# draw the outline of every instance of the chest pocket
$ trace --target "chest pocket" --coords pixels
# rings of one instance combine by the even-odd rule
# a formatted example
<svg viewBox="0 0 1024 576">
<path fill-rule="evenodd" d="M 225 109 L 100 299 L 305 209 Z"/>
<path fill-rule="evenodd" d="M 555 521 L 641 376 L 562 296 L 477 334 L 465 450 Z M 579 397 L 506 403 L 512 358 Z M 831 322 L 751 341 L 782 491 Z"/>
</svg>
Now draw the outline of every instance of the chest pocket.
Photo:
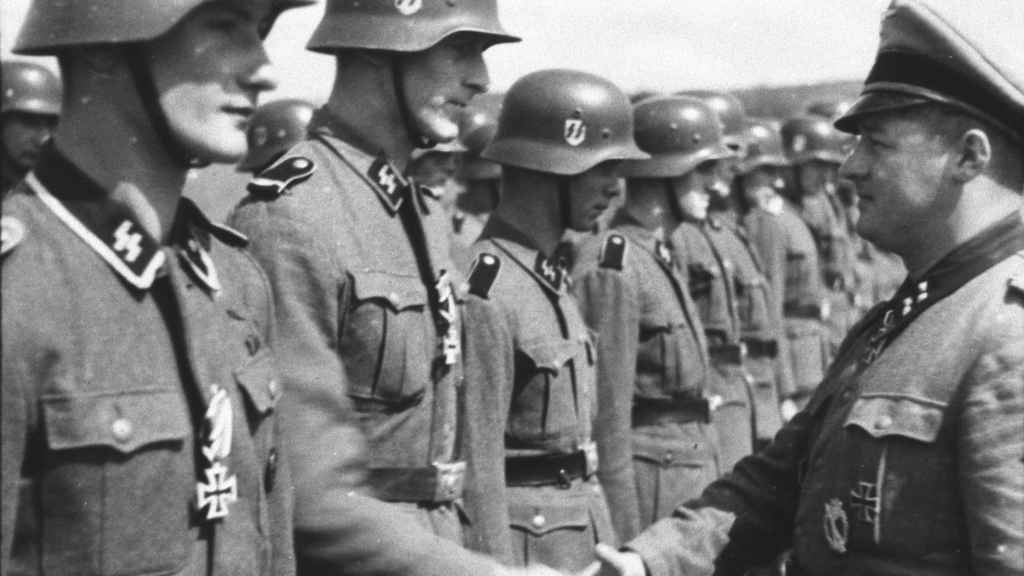
<svg viewBox="0 0 1024 576">
<path fill-rule="evenodd" d="M 581 376 L 581 369 L 587 361 L 586 343 L 558 338 L 530 340 L 520 345 L 517 355 L 516 370 L 516 383 L 507 425 L 508 433 L 513 438 L 533 443 L 540 442 L 539 447 L 544 447 L 552 440 L 557 447 L 562 439 L 571 443 L 586 434 L 582 416 L 588 412 L 589 392 L 585 389 L 586 383 Z"/>
<path fill-rule="evenodd" d="M 430 369 L 435 350 L 436 333 L 427 300 L 427 290 L 418 277 L 401 276 L 384 272 L 367 272 L 352 273 L 353 297 L 344 325 L 341 345 L 346 371 L 349 378 L 349 395 L 358 400 L 367 400 L 389 407 L 419 402 L 430 379 Z"/>
<path fill-rule="evenodd" d="M 860 512 L 864 505 L 865 485 L 871 489 L 868 494 L 875 510 L 873 523 L 853 522 L 851 536 L 852 542 L 888 550 L 915 550 L 922 554 L 947 552 L 962 543 L 960 529 L 964 524 L 954 452 L 942 439 L 947 405 L 939 401 L 899 394 L 867 394 L 856 400 L 844 424 L 845 436 L 840 493 L 847 498 L 848 509 Z"/>
<path fill-rule="evenodd" d="M 109 554 L 95 560 L 105 574 L 177 572 L 187 560 L 190 547 L 189 518 L 190 502 L 195 489 L 191 426 L 185 401 L 178 390 L 165 388 L 142 388 L 115 392 L 98 392 L 45 396 L 41 400 L 47 450 L 41 464 L 43 471 L 37 475 L 43 572 L 65 572 L 70 558 L 85 561 L 78 553 L 83 549 L 131 550 L 126 554 Z M 97 527 L 84 535 L 80 528 L 86 525 Z M 57 493 L 61 498 L 46 497 Z"/>
<path fill-rule="evenodd" d="M 238 386 L 243 392 L 247 400 L 247 414 L 250 434 L 257 439 L 264 449 L 264 453 L 272 447 L 272 431 L 264 423 L 274 410 L 282 393 L 281 387 L 277 377 L 272 355 L 268 352 L 264 351 L 251 359 L 233 373 Z"/>
<path fill-rule="evenodd" d="M 718 270 L 701 262 L 689 264 L 687 267 L 687 272 L 688 286 L 692 297 L 696 300 L 702 300 L 708 298 L 712 289 L 714 283 L 718 276 Z"/>
<path fill-rule="evenodd" d="M 785 279 L 785 293 L 784 298 L 788 301 L 799 302 L 801 293 L 805 291 L 805 287 L 809 282 L 809 271 L 808 254 L 804 252 L 792 250 L 788 250 L 786 256 Z"/>
<path fill-rule="evenodd" d="M 694 332 L 684 321 L 684 317 L 673 318 L 663 310 L 646 312 L 640 318 L 640 340 L 638 344 L 635 388 L 637 397 L 645 399 L 666 399 L 702 389 L 706 375 L 699 342 Z"/>
<path fill-rule="evenodd" d="M 750 333 L 759 333 L 768 329 L 769 325 L 768 309 L 765 280 L 759 276 L 748 278 L 741 278 L 737 276 L 734 282 L 737 305 L 737 310 L 743 331 Z"/>
</svg>

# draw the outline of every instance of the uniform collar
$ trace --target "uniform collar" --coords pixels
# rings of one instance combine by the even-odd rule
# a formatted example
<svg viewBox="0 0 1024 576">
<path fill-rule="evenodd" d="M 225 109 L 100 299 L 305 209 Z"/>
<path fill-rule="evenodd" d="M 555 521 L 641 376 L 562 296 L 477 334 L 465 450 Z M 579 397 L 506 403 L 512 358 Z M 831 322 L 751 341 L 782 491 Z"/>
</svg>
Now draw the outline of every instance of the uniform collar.
<svg viewBox="0 0 1024 576">
<path fill-rule="evenodd" d="M 386 155 L 382 147 L 376 144 L 368 137 L 332 114 L 324 107 L 315 112 L 309 128 L 310 133 L 319 137 L 358 174 L 374 191 L 389 214 L 395 217 L 403 204 L 411 198 L 418 211 L 424 213 L 430 212 L 422 195 L 435 196 L 434 192 L 418 184 L 402 173 Z M 346 154 L 335 144 L 339 141 L 358 154 Z"/>
<path fill-rule="evenodd" d="M 521 267 L 534 277 L 543 288 L 556 295 L 561 294 L 569 279 L 566 270 L 567 261 L 561 249 L 556 249 L 555 254 L 549 256 L 540 251 L 528 235 L 499 217 L 492 214 L 480 235 L 480 239 L 489 239 L 505 252 Z"/>
<path fill-rule="evenodd" d="M 630 239 L 632 243 L 648 252 L 660 262 L 670 267 L 672 266 L 672 252 L 668 242 L 660 239 L 656 233 L 642 225 L 638 220 L 626 211 L 619 211 L 610 223 L 610 228 L 619 231 Z"/>
<path fill-rule="evenodd" d="M 111 200 L 109 193 L 51 145 L 43 154 L 34 170 L 27 176 L 27 183 L 47 208 L 98 255 L 132 288 L 145 292 L 151 287 L 166 261 L 167 256 L 158 240 L 149 235 L 129 208 Z M 244 237 L 226 228 L 212 224 L 190 200 L 182 198 L 170 235 L 170 244 L 178 253 L 183 264 L 209 294 L 220 291 L 220 284 L 209 252 L 212 233 L 230 243 L 245 243 Z"/>
</svg>

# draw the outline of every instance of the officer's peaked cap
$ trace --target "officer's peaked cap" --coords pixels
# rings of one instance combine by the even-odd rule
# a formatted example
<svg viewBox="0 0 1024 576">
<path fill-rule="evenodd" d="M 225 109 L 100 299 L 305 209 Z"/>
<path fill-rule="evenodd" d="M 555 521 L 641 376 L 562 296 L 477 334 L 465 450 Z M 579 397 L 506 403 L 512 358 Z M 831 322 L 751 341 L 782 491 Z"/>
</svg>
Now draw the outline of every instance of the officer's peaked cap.
<svg viewBox="0 0 1024 576">
<path fill-rule="evenodd" d="M 858 120 L 865 115 L 933 102 L 949 105 L 989 121 L 1020 141 L 1024 139 L 1024 49 L 1021 42 L 1021 32 L 1024 28 L 1024 3 L 1019 0 L 987 0 L 982 3 L 957 0 L 894 0 L 883 16 L 878 52 L 859 99 L 834 125 L 841 130 L 856 134 Z"/>
</svg>

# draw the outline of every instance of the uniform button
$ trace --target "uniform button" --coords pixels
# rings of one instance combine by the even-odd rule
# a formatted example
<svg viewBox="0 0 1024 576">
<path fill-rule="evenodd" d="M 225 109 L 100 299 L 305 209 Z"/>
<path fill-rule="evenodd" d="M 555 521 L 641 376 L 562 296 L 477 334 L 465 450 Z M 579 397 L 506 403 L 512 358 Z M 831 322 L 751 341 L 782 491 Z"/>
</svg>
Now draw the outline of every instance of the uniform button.
<svg viewBox="0 0 1024 576">
<path fill-rule="evenodd" d="M 269 452 L 266 465 L 264 482 L 265 490 L 268 492 L 273 489 L 277 468 L 278 454 L 276 447 L 272 447 Z"/>
<path fill-rule="evenodd" d="M 532 518 L 531 522 L 534 527 L 539 529 L 544 527 L 546 524 L 546 518 L 542 514 L 538 513 Z"/>
<path fill-rule="evenodd" d="M 126 442 L 131 438 L 133 431 L 132 423 L 127 418 L 117 418 L 112 424 L 111 431 L 115 439 L 120 442 Z"/>
<path fill-rule="evenodd" d="M 665 465 L 669 465 L 673 462 L 674 458 L 674 454 L 670 451 L 665 453 L 663 457 L 663 462 Z"/>
<path fill-rule="evenodd" d="M 840 401 L 842 402 L 847 402 L 851 395 L 849 390 L 844 390 L 840 395 Z"/>
<path fill-rule="evenodd" d="M 399 303 L 399 295 L 394 292 L 390 292 L 392 293 L 388 294 L 388 299 L 392 304 L 397 306 Z"/>
<path fill-rule="evenodd" d="M 875 428 L 879 430 L 884 430 L 889 428 L 893 423 L 892 417 L 887 416 L 881 416 L 875 423 Z"/>
<path fill-rule="evenodd" d="M 271 379 L 268 384 L 268 389 L 272 396 L 277 396 L 280 392 L 280 385 L 276 379 Z"/>
</svg>

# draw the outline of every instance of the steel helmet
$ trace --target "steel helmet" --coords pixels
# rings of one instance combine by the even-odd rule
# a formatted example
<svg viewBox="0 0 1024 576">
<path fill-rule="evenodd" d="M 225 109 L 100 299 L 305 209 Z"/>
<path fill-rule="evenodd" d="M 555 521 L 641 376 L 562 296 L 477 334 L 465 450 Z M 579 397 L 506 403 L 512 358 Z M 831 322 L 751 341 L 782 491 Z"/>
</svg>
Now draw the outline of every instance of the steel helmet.
<svg viewBox="0 0 1024 576">
<path fill-rule="evenodd" d="M 260 106 L 252 115 L 247 133 L 248 153 L 238 166 L 239 171 L 253 172 L 262 169 L 305 137 L 307 127 L 312 118 L 315 108 L 312 103 L 299 99 L 284 99 L 266 103 Z"/>
<path fill-rule="evenodd" d="M 635 138 L 641 149 L 650 154 L 650 159 L 628 161 L 624 164 L 622 172 L 626 177 L 639 178 L 671 178 L 681 176 L 691 171 L 702 162 L 730 157 L 733 153 L 724 145 L 721 124 L 715 112 L 700 99 L 684 96 L 666 96 L 644 100 L 634 105 Z"/>
<path fill-rule="evenodd" d="M 693 97 L 701 100 L 711 108 L 717 115 L 723 126 L 723 132 L 727 140 L 740 134 L 745 128 L 746 113 L 742 102 L 735 96 L 728 93 L 709 90 L 693 90 L 689 91 L 678 92 L 677 95 Z"/>
<path fill-rule="evenodd" d="M 13 50 L 17 54 L 36 55 L 55 54 L 66 48 L 85 45 L 130 43 L 151 40 L 165 33 L 193 9 L 211 0 L 33 0 Z M 272 0 L 273 15 L 289 8 L 312 4 L 317 0 Z"/>
<path fill-rule="evenodd" d="M 851 108 L 853 102 L 847 101 L 829 101 L 823 100 L 810 103 L 806 109 L 806 114 L 814 116 L 820 116 L 833 121 L 842 116 Z"/>
<path fill-rule="evenodd" d="M 379 50 L 401 52 L 416 52 L 426 50 L 452 35 L 459 33 L 471 33 L 484 37 L 490 44 L 517 42 L 521 39 L 507 33 L 499 22 L 496 0 L 328 0 L 324 16 L 307 44 L 309 50 L 328 53 L 349 49 Z"/>
<path fill-rule="evenodd" d="M 1 113 L 16 112 L 33 114 L 58 116 L 61 112 L 62 88 L 59 78 L 48 69 L 38 64 L 21 61 L 4 61 L 0 73 L 3 91 Z"/>
<path fill-rule="evenodd" d="M 744 174 L 762 166 L 785 167 L 790 165 L 784 153 L 780 133 L 772 121 L 752 118 L 746 121 L 742 136 L 746 143 L 745 152 L 736 169 Z"/>
<path fill-rule="evenodd" d="M 786 120 L 781 127 L 781 133 L 784 150 L 792 164 L 798 165 L 812 161 L 820 161 L 838 164 L 842 163 L 844 159 L 844 144 L 842 135 L 833 127 L 831 121 L 821 116 L 798 116 Z"/>
<path fill-rule="evenodd" d="M 648 158 L 637 146 L 633 136 L 633 119 L 629 99 L 616 85 L 596 75 L 574 70 L 552 69 L 530 73 L 516 81 L 507 92 L 494 138 L 480 156 L 502 164 L 562 175 L 579 175 L 604 161 Z"/>
<path fill-rule="evenodd" d="M 480 155 L 494 137 L 497 129 L 497 121 L 487 112 L 480 111 L 467 116 L 461 127 L 459 139 L 465 148 L 465 152 L 461 158 L 460 175 L 465 180 L 495 180 L 501 177 L 501 166 L 495 162 L 481 158 Z"/>
</svg>

